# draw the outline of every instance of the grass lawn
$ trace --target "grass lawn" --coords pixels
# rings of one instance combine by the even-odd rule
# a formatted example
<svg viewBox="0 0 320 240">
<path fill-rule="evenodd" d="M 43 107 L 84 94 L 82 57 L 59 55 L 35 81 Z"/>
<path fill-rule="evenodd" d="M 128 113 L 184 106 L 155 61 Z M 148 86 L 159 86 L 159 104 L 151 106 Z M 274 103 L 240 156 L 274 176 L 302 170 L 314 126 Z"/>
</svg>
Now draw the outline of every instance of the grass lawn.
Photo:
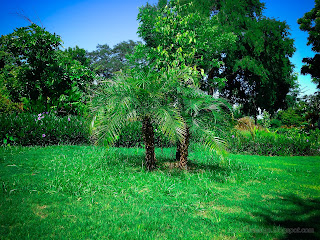
<svg viewBox="0 0 320 240">
<path fill-rule="evenodd" d="M 180 171 L 174 167 L 173 159 L 175 154 L 174 149 L 156 149 L 159 168 L 153 172 L 146 172 L 142 165 L 145 150 L 134 148 L 112 148 L 107 151 L 103 148 L 92 146 L 51 146 L 49 147 L 12 147 L 0 148 L 0 239 L 320 239 L 320 157 L 272 157 L 233 155 L 222 161 L 195 147 L 190 156 L 191 163 L 189 171 Z M 308 230 L 312 233 L 300 233 Z"/>
</svg>

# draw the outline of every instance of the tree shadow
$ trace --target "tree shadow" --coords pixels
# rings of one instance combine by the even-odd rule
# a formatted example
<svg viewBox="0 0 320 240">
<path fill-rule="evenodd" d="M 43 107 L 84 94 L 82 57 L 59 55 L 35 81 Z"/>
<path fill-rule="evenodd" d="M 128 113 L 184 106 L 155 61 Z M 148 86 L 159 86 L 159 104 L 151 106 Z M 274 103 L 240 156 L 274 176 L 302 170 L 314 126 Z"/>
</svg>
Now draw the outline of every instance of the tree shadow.
<svg viewBox="0 0 320 240">
<path fill-rule="evenodd" d="M 186 171 L 192 173 L 203 173 L 205 172 L 218 182 L 225 182 L 226 176 L 230 175 L 232 171 L 230 168 L 222 166 L 218 162 L 212 163 L 201 163 L 193 159 L 188 162 L 188 166 L 187 170 L 183 170 L 179 168 L 179 165 L 175 158 L 175 154 L 159 154 L 159 151 L 156 155 L 157 163 L 157 167 L 155 171 L 161 171 L 169 176 L 178 177 L 184 177 Z M 130 167 L 142 169 L 144 162 L 144 151 L 135 151 L 132 149 L 124 152 L 122 151 L 117 151 L 116 156 L 117 160 L 112 162 L 112 164 L 120 165 L 124 165 Z"/>
<path fill-rule="evenodd" d="M 280 239 L 284 240 L 303 239 L 320 239 L 320 199 L 304 199 L 299 197 L 295 195 L 289 195 L 276 199 L 268 200 L 272 201 L 269 208 L 259 206 L 260 210 L 252 214 L 256 217 L 258 217 L 263 221 L 260 222 L 262 229 L 276 231 L 277 228 L 281 233 L 284 233 L 284 236 Z M 241 219 L 248 222 L 254 225 L 258 222 L 254 222 L 247 219 Z"/>
</svg>

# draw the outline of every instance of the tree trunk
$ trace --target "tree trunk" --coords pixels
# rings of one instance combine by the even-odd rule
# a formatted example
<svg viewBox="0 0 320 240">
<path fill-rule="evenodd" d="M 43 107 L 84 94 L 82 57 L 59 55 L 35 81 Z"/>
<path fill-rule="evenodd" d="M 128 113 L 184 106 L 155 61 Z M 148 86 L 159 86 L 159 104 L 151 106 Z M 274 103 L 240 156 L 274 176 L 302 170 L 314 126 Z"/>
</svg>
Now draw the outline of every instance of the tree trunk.
<svg viewBox="0 0 320 240">
<path fill-rule="evenodd" d="M 178 161 L 180 161 L 181 151 L 181 145 L 182 145 L 179 141 L 177 144 L 176 157 L 176 161 L 180 162 Z"/>
<path fill-rule="evenodd" d="M 176 155 L 176 158 L 179 162 L 179 167 L 182 169 L 187 169 L 188 157 L 188 152 L 189 142 L 190 136 L 189 127 L 186 127 L 186 134 L 182 142 L 178 143 Z"/>
<path fill-rule="evenodd" d="M 142 128 L 143 136 L 145 147 L 145 165 L 148 171 L 151 171 L 155 169 L 156 167 L 155 149 L 154 142 L 154 129 L 151 122 L 149 117 L 145 117 L 143 120 L 143 124 Z"/>
<path fill-rule="evenodd" d="M 211 81 L 209 80 L 212 80 L 214 76 L 214 68 L 213 68 L 209 71 L 208 78 L 208 95 L 213 96 L 214 90 L 215 89 L 211 86 L 209 82 Z"/>
</svg>

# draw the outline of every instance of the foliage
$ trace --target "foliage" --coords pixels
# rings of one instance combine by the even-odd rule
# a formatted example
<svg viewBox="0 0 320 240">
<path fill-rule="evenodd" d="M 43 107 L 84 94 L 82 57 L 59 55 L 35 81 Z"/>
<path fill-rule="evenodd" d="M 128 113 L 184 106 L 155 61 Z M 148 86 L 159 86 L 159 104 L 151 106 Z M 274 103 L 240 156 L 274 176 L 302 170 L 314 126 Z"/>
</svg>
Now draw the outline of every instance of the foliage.
<svg viewBox="0 0 320 240">
<path fill-rule="evenodd" d="M 234 103 L 241 105 L 243 113 L 257 117 L 258 113 L 258 109 L 266 110 L 272 114 L 285 105 L 286 94 L 293 88 L 297 79 L 293 72 L 293 67 L 289 58 L 294 53 L 293 40 L 289 36 L 289 28 L 286 23 L 277 20 L 264 17 L 262 13 L 265 5 L 260 1 L 234 0 L 221 1 L 211 0 L 207 1 L 201 0 L 182 0 L 179 4 L 193 3 L 188 13 L 198 13 L 202 15 L 202 19 L 210 18 L 214 18 L 218 23 L 217 27 L 222 35 L 232 33 L 236 35 L 236 42 L 232 45 L 226 45 L 223 49 L 218 51 L 218 59 L 225 64 L 221 67 L 207 68 L 207 80 L 201 86 L 211 94 L 218 90 L 222 97 L 225 97 Z M 225 85 L 216 85 L 215 80 L 223 77 L 227 80 Z"/>
<path fill-rule="evenodd" d="M 40 113 L 36 115 L 29 113 L 22 113 L 18 114 L 0 114 L 0 140 L 7 139 L 3 144 L 19 145 L 23 146 L 38 145 L 42 146 L 46 145 L 65 144 L 88 144 L 90 140 L 89 124 L 87 122 L 83 117 L 77 116 L 71 116 L 59 117 L 52 113 Z"/>
<path fill-rule="evenodd" d="M 93 80 L 92 72 L 83 64 L 87 64 L 84 54 L 84 50 L 78 48 L 72 49 L 70 48 L 65 51 L 59 50 L 62 41 L 59 35 L 49 33 L 45 29 L 33 24 L 29 26 L 16 29 L 13 33 L 0 37 L 0 79 L 3 85 L 4 91 L 8 96 L 9 100 L 16 103 L 23 102 L 25 109 L 31 112 L 43 111 L 47 111 L 52 108 L 65 111 L 66 105 L 72 106 L 83 102 L 84 90 Z M 68 112 L 73 113 L 82 112 L 75 107 L 69 107 Z"/>
<path fill-rule="evenodd" d="M 124 41 L 115 45 L 112 49 L 106 44 L 102 45 L 98 44 L 95 51 L 87 53 L 87 55 L 90 60 L 91 68 L 98 74 L 106 78 L 112 77 L 114 73 L 128 67 L 127 55 L 134 53 L 134 47 L 138 45 L 141 42 L 135 42 L 130 40 L 126 42 Z"/>
<path fill-rule="evenodd" d="M 228 142 L 229 150 L 233 153 L 273 156 L 311 156 L 320 154 L 320 131 L 316 130 L 305 133 L 295 129 L 286 129 L 288 130 L 280 129 L 274 132 L 264 129 L 255 128 L 254 132 L 246 130 L 239 130 L 235 129 L 230 133 Z"/>
<path fill-rule="evenodd" d="M 96 117 L 93 126 L 98 139 L 109 145 L 115 142 L 119 136 L 123 128 L 130 122 L 137 121 L 142 122 L 142 130 L 146 152 L 146 160 L 145 164 L 148 170 L 155 169 L 154 142 L 154 130 L 153 126 L 156 122 L 162 132 L 173 142 L 177 141 L 183 137 L 183 120 L 178 108 L 174 104 L 171 98 L 176 89 L 185 78 L 190 76 L 188 72 L 183 72 L 176 68 L 161 69 L 157 72 L 152 65 L 138 67 L 129 68 L 124 71 L 117 73 L 114 78 L 99 84 L 99 88 L 93 92 L 92 105 L 93 112 Z"/>
<path fill-rule="evenodd" d="M 189 138 L 196 132 L 202 131 L 202 135 L 199 139 L 212 149 L 223 152 L 221 146 L 223 141 L 215 136 L 215 132 L 218 128 L 216 123 L 219 122 L 221 115 L 225 117 L 226 103 L 223 99 L 215 99 L 201 91 L 199 81 L 204 79 L 207 71 L 213 67 L 217 67 L 221 66 L 222 62 L 218 60 L 217 53 L 226 46 L 231 44 L 234 40 L 234 35 L 230 33 L 222 34 L 218 27 L 218 23 L 216 18 L 204 18 L 197 12 L 189 14 L 192 4 L 179 5 L 179 1 L 170 1 L 166 6 L 151 6 L 147 4 L 145 7 L 141 8 L 138 17 L 140 24 L 138 33 L 146 42 L 145 46 L 137 46 L 135 55 L 140 56 L 140 62 L 155 62 L 157 68 L 166 68 L 168 64 L 172 63 L 180 68 L 182 72 L 186 71 L 195 77 L 186 77 L 186 81 L 181 84 L 176 86 L 176 89 L 171 96 L 172 100 L 179 109 L 184 120 L 185 136 L 178 142 L 177 151 L 177 161 L 180 157 L 180 167 L 185 169 L 187 161 Z M 215 78 L 215 85 L 222 85 L 225 79 Z"/>
<path fill-rule="evenodd" d="M 22 112 L 23 110 L 23 105 L 22 103 L 18 103 L 12 102 L 9 98 L 4 96 L 0 93 L 0 112 L 5 113 Z"/>
<path fill-rule="evenodd" d="M 139 44 L 135 49 L 135 53 L 129 56 L 129 60 L 131 67 L 118 73 L 102 87 L 98 93 L 94 93 L 93 105 L 95 110 L 98 133 L 102 133 L 101 139 L 111 143 L 117 140 L 122 129 L 131 121 L 139 121 L 143 123 L 142 127 L 146 152 L 146 165 L 148 169 L 148 149 L 154 149 L 154 130 L 153 125 L 157 125 L 162 132 L 171 142 L 176 143 L 188 142 L 190 128 L 201 128 L 203 132 L 202 140 L 212 148 L 218 150 L 222 142 L 219 138 L 215 137 L 213 129 L 204 125 L 210 125 L 209 117 L 205 115 L 211 114 L 211 120 L 215 120 L 220 110 L 221 100 L 215 99 L 201 91 L 198 86 L 198 79 L 200 75 L 204 76 L 204 71 L 195 66 L 204 59 L 193 60 L 198 58 L 196 54 L 200 51 L 210 50 L 204 42 L 204 38 L 211 36 L 216 39 L 223 39 L 218 33 L 217 29 L 211 27 L 206 30 L 206 37 L 202 29 L 196 29 L 197 24 L 204 21 L 197 15 L 185 15 L 184 7 L 176 6 L 173 0 L 170 6 L 159 10 L 148 6 L 140 9 L 139 16 L 141 22 L 149 24 L 149 20 L 154 24 L 154 28 L 145 29 L 145 25 L 140 25 L 139 30 L 140 36 L 146 35 L 155 37 L 155 43 L 143 45 Z M 220 63 L 212 59 L 210 64 L 219 65 Z M 152 15 L 157 15 L 156 19 L 149 18 Z M 187 155 L 188 143 L 184 151 Z M 204 113 L 205 108 L 209 114 Z M 149 156 L 155 153 L 149 152 Z"/>
<path fill-rule="evenodd" d="M 229 8 L 231 6 L 226 4 L 221 7 L 218 16 L 222 20 L 222 24 L 236 32 L 238 39 L 235 48 L 226 52 L 224 57 L 225 67 L 220 75 L 227 78 L 226 86 L 222 91 L 222 95 L 228 98 L 234 103 L 242 104 L 243 110 L 246 113 L 256 117 L 258 114 L 258 108 L 273 113 L 285 105 L 286 95 L 295 84 L 297 78 L 293 73 L 293 66 L 290 61 L 289 57 L 294 53 L 293 40 L 289 38 L 289 28 L 285 22 L 267 18 L 252 12 L 245 14 L 235 13 L 240 10 L 245 11 L 241 6 Z M 230 17 L 230 15 L 247 16 L 240 20 L 237 18 Z M 240 1 L 246 6 L 248 1 Z M 233 21 L 228 20 L 233 19 Z"/>
<path fill-rule="evenodd" d="M 299 127 L 303 127 L 307 129 L 312 129 L 319 128 L 320 114 L 319 116 L 320 106 L 320 96 L 319 92 L 314 93 L 316 94 L 311 95 L 307 95 L 302 97 L 298 99 L 294 105 L 286 110 L 282 110 L 277 113 L 274 117 L 275 121 L 281 121 L 275 125 L 279 127 L 281 126 L 285 126 L 289 127 L 294 126 Z"/>
<path fill-rule="evenodd" d="M 319 69 L 320 61 L 320 24 L 319 20 L 320 14 L 320 0 L 315 0 L 315 7 L 308 12 L 304 14 L 303 18 L 298 19 L 298 23 L 300 26 L 300 30 L 308 32 L 309 36 L 308 37 L 308 41 L 307 45 L 312 45 L 312 50 L 316 53 L 314 57 L 304 58 L 303 61 L 306 65 L 301 68 L 301 74 L 310 74 L 314 83 L 318 84 L 318 88 L 320 88 L 320 67 Z"/>
<path fill-rule="evenodd" d="M 142 148 L 112 148 L 107 151 L 103 148 L 91 146 L 52 146 L 48 147 L 0 147 L 0 187 L 1 237 L 5 239 L 23 239 L 27 236 L 31 239 L 159 239 L 259 239 L 263 240 L 278 239 L 319 239 L 320 235 L 316 230 L 319 225 L 318 217 L 320 202 L 319 182 L 320 168 L 320 157 L 276 157 L 231 155 L 229 161 L 223 162 L 214 157 L 202 148 L 197 148 L 190 154 L 191 170 L 180 172 L 174 167 L 175 149 L 156 149 L 160 168 L 151 174 L 145 172 L 141 165 L 144 153 Z M 287 229 L 298 228 L 314 228 L 314 233 L 295 233 Z"/>
<path fill-rule="evenodd" d="M 277 117 L 282 123 L 282 124 L 291 127 L 289 126 L 299 127 L 303 125 L 303 123 L 305 120 L 304 116 L 300 115 L 294 108 L 289 108 L 286 110 L 280 111 L 277 113 Z"/>
<path fill-rule="evenodd" d="M 311 128 L 319 128 L 320 130 L 320 92 L 317 92 L 312 95 L 307 96 L 306 95 L 302 101 L 304 109 L 303 107 L 303 109 L 305 112 L 305 117 L 307 121 L 309 121 Z"/>
<path fill-rule="evenodd" d="M 226 33 L 221 31 L 218 20 L 215 16 L 211 17 L 204 17 L 200 12 L 194 11 L 194 3 L 180 4 L 180 1 L 176 1 L 172 0 L 167 4 L 160 0 L 158 6 L 152 6 L 148 4 L 140 9 L 138 19 L 140 22 L 138 33 L 141 38 L 145 41 L 147 46 L 151 47 L 164 63 L 170 62 L 178 60 L 189 66 L 195 67 L 203 74 L 202 81 L 212 68 L 218 68 L 224 63 L 219 60 L 219 55 L 223 49 L 231 46 L 235 40 L 235 36 L 231 32 Z M 217 86 L 222 86 L 225 80 L 221 78 L 215 78 L 213 84 Z"/>
</svg>

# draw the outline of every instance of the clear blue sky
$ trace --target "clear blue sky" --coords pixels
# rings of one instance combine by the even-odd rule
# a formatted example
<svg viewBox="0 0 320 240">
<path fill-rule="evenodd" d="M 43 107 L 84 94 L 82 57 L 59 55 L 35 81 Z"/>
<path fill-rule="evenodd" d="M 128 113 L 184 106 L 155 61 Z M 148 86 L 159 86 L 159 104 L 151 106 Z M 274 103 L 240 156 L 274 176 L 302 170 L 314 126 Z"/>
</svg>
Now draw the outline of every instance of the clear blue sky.
<svg viewBox="0 0 320 240">
<path fill-rule="evenodd" d="M 107 44 L 112 46 L 122 41 L 133 40 L 140 40 L 136 34 L 138 26 L 137 17 L 139 7 L 146 4 L 147 0 L 54 0 L 0 0 L 0 35 L 4 35 L 13 32 L 15 28 L 30 25 L 26 21 L 14 13 L 20 13 L 27 16 L 36 23 L 45 27 L 49 32 L 57 34 L 61 36 L 65 47 L 73 47 L 77 45 L 89 51 L 95 50 L 97 44 Z M 296 20 L 314 7 L 314 0 L 262 0 L 266 5 L 265 15 L 282 21 L 286 21 L 291 30 L 291 37 L 295 39 L 295 46 L 297 50 L 292 58 L 292 62 L 296 67 L 295 71 L 300 73 L 303 58 L 315 56 L 310 46 L 307 46 L 307 33 L 300 31 Z M 316 85 L 312 83 L 310 75 L 304 76 L 299 74 L 299 82 L 305 94 L 313 94 L 316 90 Z M 157 3 L 157 0 L 148 0 L 149 4 Z"/>
</svg>

